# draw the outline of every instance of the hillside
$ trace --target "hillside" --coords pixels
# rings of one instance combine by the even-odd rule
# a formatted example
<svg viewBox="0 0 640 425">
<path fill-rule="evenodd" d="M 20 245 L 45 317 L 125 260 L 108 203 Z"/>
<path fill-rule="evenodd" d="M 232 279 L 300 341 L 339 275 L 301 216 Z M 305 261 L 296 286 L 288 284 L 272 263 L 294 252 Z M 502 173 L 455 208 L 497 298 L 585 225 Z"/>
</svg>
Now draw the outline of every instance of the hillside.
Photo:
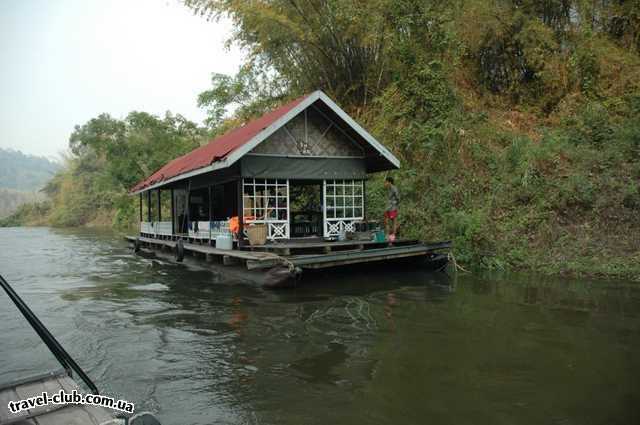
<svg viewBox="0 0 640 425">
<path fill-rule="evenodd" d="M 39 192 L 60 168 L 59 164 L 43 157 L 27 155 L 15 150 L 0 148 L 0 218 L 7 217 L 16 211 L 18 207 L 26 203 L 41 201 L 45 200 L 45 195 Z"/>
<path fill-rule="evenodd" d="M 32 192 L 40 190 L 52 177 L 60 167 L 59 164 L 44 157 L 25 154 L 19 151 L 0 148 L 0 189 L 10 189 L 25 192 Z"/>
<path fill-rule="evenodd" d="M 394 176 L 402 194 L 400 222 L 402 235 L 431 240 L 454 239 L 456 259 L 466 265 L 494 269 L 528 269 L 545 272 L 616 276 L 640 280 L 640 54 L 640 5 L 630 2 L 584 2 L 576 0 L 545 2 L 530 0 L 427 2 L 404 0 L 371 0 L 365 9 L 360 1 L 325 2 L 305 1 L 239 2 L 187 0 L 185 4 L 204 16 L 229 15 L 237 29 L 231 39 L 251 51 L 246 63 L 236 76 L 213 75 L 211 89 L 198 96 L 198 104 L 209 112 L 207 131 L 154 117 L 133 115 L 122 121 L 97 117 L 76 130 L 70 144 L 75 156 L 50 185 L 53 203 L 48 215 L 51 225 L 80 225 L 100 221 L 120 226 L 135 222 L 135 202 L 125 196 L 126 188 L 172 157 L 286 100 L 317 89 L 324 90 L 398 156 L 403 166 Z M 371 215 L 382 212 L 382 175 L 368 184 Z M 27 210 L 17 218 L 28 223 L 31 219 Z"/>
</svg>

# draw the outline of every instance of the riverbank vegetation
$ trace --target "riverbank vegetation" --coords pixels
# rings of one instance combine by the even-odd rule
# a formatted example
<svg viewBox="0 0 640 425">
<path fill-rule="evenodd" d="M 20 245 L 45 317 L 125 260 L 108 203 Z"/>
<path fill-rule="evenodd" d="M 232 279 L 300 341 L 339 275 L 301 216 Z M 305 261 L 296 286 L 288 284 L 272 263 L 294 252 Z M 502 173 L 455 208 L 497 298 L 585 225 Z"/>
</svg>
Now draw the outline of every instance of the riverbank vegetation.
<svg viewBox="0 0 640 425">
<path fill-rule="evenodd" d="M 229 0 L 187 0 L 187 6 L 206 17 L 229 16 L 236 24 L 232 39 L 248 52 L 246 63 L 236 76 L 213 75 L 212 88 L 199 96 L 198 103 L 209 112 L 206 130 L 171 115 L 163 119 L 136 112 L 122 122 L 103 115 L 76 129 L 69 143 L 73 153 L 66 166 L 45 188 L 51 199 L 45 218 L 52 225 L 78 225 L 101 221 L 120 226 L 135 222 L 135 202 L 126 196 L 127 188 L 168 160 L 285 100 L 321 88 L 397 154 L 404 167 L 393 174 L 401 190 L 401 230 L 404 236 L 435 240 L 453 238 L 458 262 L 492 269 L 527 268 L 555 273 L 581 273 L 640 279 L 640 21 L 640 7 L 634 2 L 587 2 L 580 0 L 530 0 L 427 2 L 404 0 L 337 1 L 238 2 Z M 384 195 L 380 175 L 368 187 L 371 212 L 380 214 Z M 26 208 L 17 215 L 23 223 L 33 217 Z"/>
</svg>

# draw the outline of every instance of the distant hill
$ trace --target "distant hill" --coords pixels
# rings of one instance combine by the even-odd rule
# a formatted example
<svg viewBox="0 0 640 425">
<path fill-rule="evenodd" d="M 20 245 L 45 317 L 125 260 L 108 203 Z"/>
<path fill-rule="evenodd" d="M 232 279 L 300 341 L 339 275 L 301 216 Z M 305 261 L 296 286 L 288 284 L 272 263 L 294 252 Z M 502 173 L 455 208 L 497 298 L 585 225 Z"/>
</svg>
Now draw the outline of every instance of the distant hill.
<svg viewBox="0 0 640 425">
<path fill-rule="evenodd" d="M 40 156 L 28 155 L 16 150 L 0 148 L 0 189 L 10 189 L 25 192 L 32 192 L 40 190 L 45 184 L 55 173 L 60 168 L 60 164 Z"/>
<path fill-rule="evenodd" d="M 53 176 L 61 167 L 59 163 L 40 156 L 28 155 L 16 150 L 0 148 L 0 218 L 8 216 L 16 211 L 23 204 L 43 200 L 47 197 L 39 191 Z"/>
<path fill-rule="evenodd" d="M 39 192 L 34 192 L 16 191 L 16 190 L 0 188 L 0 219 L 4 218 L 12 214 L 23 204 L 34 202 L 42 201 L 46 199 L 46 195 Z"/>
</svg>

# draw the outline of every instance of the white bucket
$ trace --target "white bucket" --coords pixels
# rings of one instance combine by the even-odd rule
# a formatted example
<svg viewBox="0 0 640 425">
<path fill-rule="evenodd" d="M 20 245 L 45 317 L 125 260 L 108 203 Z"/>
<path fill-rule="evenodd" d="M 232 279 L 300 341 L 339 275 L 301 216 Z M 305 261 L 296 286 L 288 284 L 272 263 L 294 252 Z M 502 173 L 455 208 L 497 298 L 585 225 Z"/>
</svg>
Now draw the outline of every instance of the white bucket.
<svg viewBox="0 0 640 425">
<path fill-rule="evenodd" d="M 218 235 L 215 240 L 216 242 L 216 248 L 229 250 L 233 249 L 233 240 L 231 234 L 221 234 L 223 235 Z"/>
</svg>

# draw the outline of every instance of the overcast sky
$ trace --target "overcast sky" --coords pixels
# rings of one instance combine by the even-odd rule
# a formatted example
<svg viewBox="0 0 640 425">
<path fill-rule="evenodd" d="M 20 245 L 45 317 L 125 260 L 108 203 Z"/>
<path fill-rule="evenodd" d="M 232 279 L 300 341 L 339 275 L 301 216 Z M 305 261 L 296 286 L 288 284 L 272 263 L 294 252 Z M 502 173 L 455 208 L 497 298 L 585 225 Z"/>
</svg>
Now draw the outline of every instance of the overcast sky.
<svg viewBox="0 0 640 425">
<path fill-rule="evenodd" d="M 121 118 L 134 109 L 161 115 L 167 110 L 181 114 L 194 121 L 201 122 L 205 115 L 196 106 L 197 94 L 209 88 L 211 72 L 232 74 L 238 69 L 242 57 L 238 49 L 226 50 L 223 45 L 231 29 L 229 22 L 209 22 L 193 14 L 177 0 L 0 0 L 0 147 L 17 149 L 26 153 L 56 157 L 60 151 L 66 150 L 69 136 L 74 127 L 103 112 Z"/>
</svg>

